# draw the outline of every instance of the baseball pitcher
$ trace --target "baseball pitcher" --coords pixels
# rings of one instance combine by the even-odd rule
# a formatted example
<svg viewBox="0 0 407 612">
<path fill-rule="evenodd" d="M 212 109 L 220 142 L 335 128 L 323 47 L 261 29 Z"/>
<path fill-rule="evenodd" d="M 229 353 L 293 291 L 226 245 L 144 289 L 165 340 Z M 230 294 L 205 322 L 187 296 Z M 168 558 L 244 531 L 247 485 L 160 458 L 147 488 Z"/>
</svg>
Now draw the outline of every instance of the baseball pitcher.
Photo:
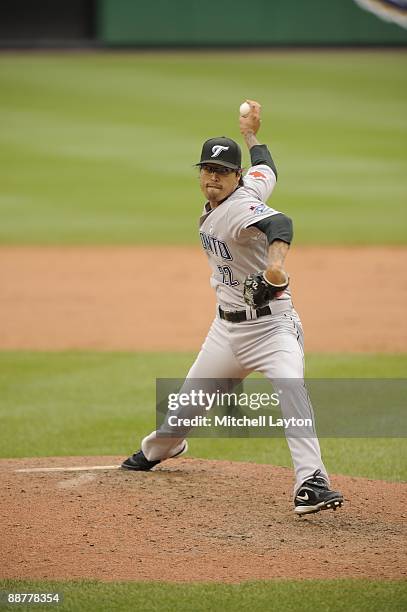
<svg viewBox="0 0 407 612">
<path fill-rule="evenodd" d="M 240 146 L 233 140 L 224 136 L 209 139 L 204 143 L 198 164 L 200 187 L 206 200 L 199 225 L 200 240 L 211 270 L 211 285 L 215 291 L 217 303 L 216 315 L 199 354 L 189 371 L 182 390 L 190 391 L 196 379 L 223 380 L 226 390 L 227 380 L 242 380 L 252 372 L 260 372 L 272 382 L 277 380 L 281 393 L 280 406 L 284 417 L 296 416 L 313 421 L 313 411 L 304 381 L 303 331 L 299 317 L 292 304 L 288 275 L 285 269 L 285 260 L 293 235 L 292 222 L 286 215 L 266 205 L 277 181 L 277 171 L 267 146 L 259 143 L 256 136 L 260 126 L 260 103 L 247 99 L 250 109 L 246 116 L 240 116 L 240 130 L 250 153 L 251 166 L 243 178 Z M 340 507 L 343 502 L 342 494 L 330 489 L 327 471 L 322 460 L 317 435 L 310 437 L 287 437 L 295 472 L 294 511 L 299 515 Z M 166 459 L 177 457 L 187 451 L 186 430 L 174 431 L 165 420 L 159 431 L 154 431 L 142 440 L 141 449 L 122 463 L 122 468 L 130 470 L 149 470 Z M 293 379 L 301 383 L 292 385 Z"/>
</svg>

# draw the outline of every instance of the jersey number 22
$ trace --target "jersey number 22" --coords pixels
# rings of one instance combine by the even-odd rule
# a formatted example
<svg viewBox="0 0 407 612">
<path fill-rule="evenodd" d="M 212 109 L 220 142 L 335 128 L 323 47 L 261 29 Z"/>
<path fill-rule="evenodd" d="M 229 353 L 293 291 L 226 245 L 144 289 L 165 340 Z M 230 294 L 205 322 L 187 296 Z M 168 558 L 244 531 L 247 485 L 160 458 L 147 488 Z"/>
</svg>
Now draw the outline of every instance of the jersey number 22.
<svg viewBox="0 0 407 612">
<path fill-rule="evenodd" d="M 239 281 L 233 278 L 233 274 L 232 269 L 228 266 L 223 266 L 219 265 L 217 266 L 219 271 L 222 276 L 222 280 L 221 282 L 229 286 L 234 286 L 239 285 Z"/>
</svg>

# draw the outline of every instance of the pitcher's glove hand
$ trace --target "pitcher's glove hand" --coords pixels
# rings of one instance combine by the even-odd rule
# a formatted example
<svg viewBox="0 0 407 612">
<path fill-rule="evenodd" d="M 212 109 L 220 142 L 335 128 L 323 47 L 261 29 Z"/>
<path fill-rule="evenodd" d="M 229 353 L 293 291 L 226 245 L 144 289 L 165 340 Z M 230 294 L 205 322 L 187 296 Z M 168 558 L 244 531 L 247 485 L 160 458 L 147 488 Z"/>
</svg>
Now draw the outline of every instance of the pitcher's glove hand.
<svg viewBox="0 0 407 612">
<path fill-rule="evenodd" d="M 278 285 L 270 283 L 266 278 L 264 272 L 263 273 L 253 274 L 250 275 L 245 279 L 243 295 L 245 302 L 251 307 L 256 309 L 265 306 L 270 301 L 280 296 L 288 286 L 289 282 L 289 278 L 286 274 L 286 281 L 283 283 Z"/>
</svg>

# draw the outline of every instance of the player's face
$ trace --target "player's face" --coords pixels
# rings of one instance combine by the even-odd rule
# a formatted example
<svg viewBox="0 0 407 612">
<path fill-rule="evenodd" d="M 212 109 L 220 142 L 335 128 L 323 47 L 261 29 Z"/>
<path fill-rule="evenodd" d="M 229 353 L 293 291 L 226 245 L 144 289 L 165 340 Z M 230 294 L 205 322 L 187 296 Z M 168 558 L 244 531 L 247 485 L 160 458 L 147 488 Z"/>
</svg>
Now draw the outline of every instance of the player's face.
<svg viewBox="0 0 407 612">
<path fill-rule="evenodd" d="M 236 174 L 236 170 L 231 170 L 222 166 L 214 164 L 202 164 L 200 171 L 200 185 L 201 189 L 208 201 L 212 204 L 216 204 L 229 196 L 236 188 L 239 182 L 240 174 Z"/>
</svg>

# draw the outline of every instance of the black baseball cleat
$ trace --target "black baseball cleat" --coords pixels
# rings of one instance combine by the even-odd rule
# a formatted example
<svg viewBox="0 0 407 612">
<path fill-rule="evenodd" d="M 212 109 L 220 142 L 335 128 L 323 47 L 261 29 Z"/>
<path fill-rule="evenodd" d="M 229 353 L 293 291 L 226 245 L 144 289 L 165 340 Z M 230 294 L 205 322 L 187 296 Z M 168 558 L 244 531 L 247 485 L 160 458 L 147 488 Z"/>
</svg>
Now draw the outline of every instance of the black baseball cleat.
<svg viewBox="0 0 407 612">
<path fill-rule="evenodd" d="M 164 459 L 160 460 L 150 461 L 146 458 L 142 450 L 140 450 L 128 458 L 121 464 L 121 468 L 129 470 L 140 471 L 148 471 L 158 464 L 165 460 Z M 188 450 L 188 444 L 186 441 L 184 447 L 177 453 L 170 458 L 178 457 L 183 454 Z"/>
<path fill-rule="evenodd" d="M 305 481 L 297 491 L 294 502 L 295 507 L 294 512 L 299 515 L 319 512 L 320 510 L 331 509 L 335 510 L 343 505 L 343 496 L 338 492 L 330 490 L 327 483 L 323 477 L 319 476 L 321 472 L 319 469 L 314 472 L 313 476 Z"/>
<path fill-rule="evenodd" d="M 152 469 L 156 465 L 161 462 L 160 460 L 152 461 L 147 460 L 143 452 L 141 450 L 128 458 L 121 464 L 121 468 L 130 470 L 141 471 L 148 471 Z"/>
</svg>

